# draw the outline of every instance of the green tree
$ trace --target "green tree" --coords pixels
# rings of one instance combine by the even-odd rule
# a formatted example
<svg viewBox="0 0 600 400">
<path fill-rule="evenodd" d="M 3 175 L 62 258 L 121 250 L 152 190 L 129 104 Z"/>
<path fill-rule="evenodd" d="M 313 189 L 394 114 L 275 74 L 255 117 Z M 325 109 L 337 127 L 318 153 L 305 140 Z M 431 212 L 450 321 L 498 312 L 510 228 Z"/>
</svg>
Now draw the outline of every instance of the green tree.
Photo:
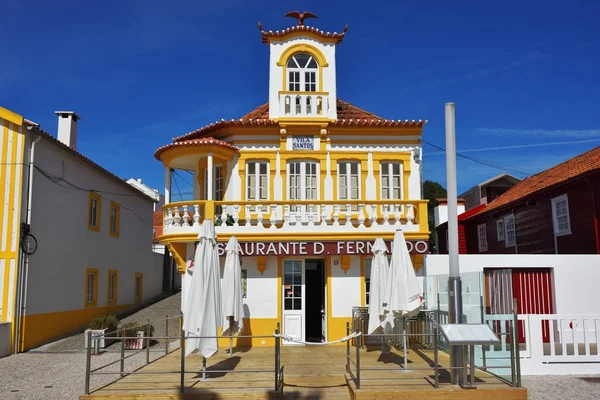
<svg viewBox="0 0 600 400">
<path fill-rule="evenodd" d="M 429 237 L 430 249 L 432 251 L 436 249 L 435 236 L 434 237 L 435 222 L 435 218 L 434 213 L 435 203 L 437 198 L 447 198 L 447 193 L 446 189 L 436 182 L 427 180 L 423 184 L 423 198 L 429 200 L 428 205 L 428 219 L 430 235 Z"/>
</svg>

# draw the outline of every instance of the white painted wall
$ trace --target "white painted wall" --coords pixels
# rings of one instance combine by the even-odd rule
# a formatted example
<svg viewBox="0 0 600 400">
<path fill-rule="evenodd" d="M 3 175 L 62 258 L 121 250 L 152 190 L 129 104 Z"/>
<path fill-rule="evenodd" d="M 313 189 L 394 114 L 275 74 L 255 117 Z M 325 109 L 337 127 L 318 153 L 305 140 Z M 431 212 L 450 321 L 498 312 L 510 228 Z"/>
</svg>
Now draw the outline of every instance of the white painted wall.
<svg viewBox="0 0 600 400">
<path fill-rule="evenodd" d="M 329 66 L 323 68 L 323 92 L 329 92 L 329 112 L 328 117 L 331 119 L 337 119 L 336 98 L 336 72 L 335 49 L 335 44 L 331 43 L 321 43 L 309 36 L 296 36 L 285 41 L 279 42 L 272 42 L 270 45 L 270 66 L 269 89 L 269 118 L 279 118 L 280 115 L 279 98 L 278 92 L 287 89 L 282 87 L 283 74 L 283 67 L 276 65 L 281 55 L 287 48 L 296 44 L 308 44 L 313 46 L 323 53 Z"/>
<path fill-rule="evenodd" d="M 27 315 L 83 309 L 85 300 L 86 268 L 98 268 L 98 307 L 106 307 L 108 269 L 118 270 L 118 304 L 133 304 L 134 278 L 135 271 L 143 273 L 143 300 L 148 300 L 162 292 L 162 255 L 152 252 L 152 219 L 153 202 L 128 185 L 119 183 L 67 151 L 43 138 L 36 146 L 36 166 L 57 177 L 63 176 L 71 183 L 84 189 L 91 189 L 114 193 L 124 193 L 126 197 L 102 192 L 100 232 L 88 231 L 88 192 L 70 188 L 64 181 L 59 185 L 46 178 L 38 171 L 34 172 L 31 232 L 38 240 L 38 251 L 29 258 L 29 272 L 27 296 Z M 120 204 L 120 237 L 116 238 L 109 235 L 109 209 L 111 200 Z M 137 215 L 125 208 L 133 209 Z"/>
<path fill-rule="evenodd" d="M 332 317 L 352 317 L 352 307 L 361 305 L 360 268 L 360 257 L 351 257 L 350 268 L 346 273 L 341 267 L 341 257 L 338 256 L 330 258 L 332 263 L 331 268 L 332 302 L 331 308 Z"/>
<path fill-rule="evenodd" d="M 448 221 L 448 208 L 447 204 L 441 204 L 434 207 L 434 218 L 436 227 Z M 457 216 L 465 212 L 465 207 L 464 203 L 457 203 Z"/>
<path fill-rule="evenodd" d="M 482 272 L 485 267 L 524 268 L 552 268 L 554 281 L 555 313 L 560 314 L 597 314 L 600 301 L 600 292 L 597 287 L 600 280 L 600 255 L 459 255 L 459 264 L 461 273 Z M 439 275 L 448 274 L 448 255 L 426 255 L 424 259 L 426 275 Z"/>
<path fill-rule="evenodd" d="M 277 257 L 267 257 L 267 268 L 262 275 L 257 268 L 257 257 L 242 257 L 242 269 L 247 269 L 247 296 L 244 300 L 245 317 L 252 318 L 277 318 L 277 298 L 280 294 L 277 284 Z"/>
</svg>

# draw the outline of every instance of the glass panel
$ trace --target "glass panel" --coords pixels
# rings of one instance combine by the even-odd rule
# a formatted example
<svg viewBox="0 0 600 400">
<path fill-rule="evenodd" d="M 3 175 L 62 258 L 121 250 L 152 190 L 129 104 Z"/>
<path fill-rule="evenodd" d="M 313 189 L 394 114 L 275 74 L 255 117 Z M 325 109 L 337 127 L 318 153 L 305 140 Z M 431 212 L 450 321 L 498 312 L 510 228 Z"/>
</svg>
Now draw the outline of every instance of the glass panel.
<svg viewBox="0 0 600 400">
<path fill-rule="evenodd" d="M 343 176 L 340 176 L 340 181 L 339 196 L 341 200 L 346 200 L 347 198 L 347 178 L 345 175 L 341 175 Z"/>
<path fill-rule="evenodd" d="M 354 174 L 358 174 L 358 163 L 351 163 L 350 165 L 351 173 Z"/>
<path fill-rule="evenodd" d="M 311 58 L 307 66 L 307 68 L 318 68 L 318 65 L 314 58 L 311 57 Z"/>
<path fill-rule="evenodd" d="M 294 299 L 294 310 L 299 310 L 303 309 L 301 307 L 301 299 Z"/>
<path fill-rule="evenodd" d="M 264 175 L 268 174 L 267 173 L 267 163 L 262 162 L 261 164 L 260 162 L 260 173 Z"/>
<path fill-rule="evenodd" d="M 295 56 L 294 57 L 300 68 L 304 68 L 307 64 L 309 60 L 311 57 L 307 54 L 298 54 Z"/>
<path fill-rule="evenodd" d="M 388 165 L 387 163 L 383 163 L 382 165 L 381 163 L 381 171 L 383 175 L 387 175 L 388 173 Z"/>
<path fill-rule="evenodd" d="M 91 273 L 89 275 L 88 273 L 88 278 L 87 297 L 87 301 L 88 303 L 92 303 L 94 299 L 94 288 L 95 274 Z"/>
<path fill-rule="evenodd" d="M 248 163 L 248 173 L 250 174 L 254 174 L 255 172 L 255 163 Z"/>
<path fill-rule="evenodd" d="M 298 68 L 298 66 L 294 59 L 294 57 L 292 57 L 288 59 L 287 67 L 290 68 Z"/>
<path fill-rule="evenodd" d="M 292 310 L 292 299 L 285 299 L 285 307 L 284 305 L 285 310 Z"/>
<path fill-rule="evenodd" d="M 400 173 L 400 164 L 396 163 L 394 164 L 393 165 L 393 172 L 395 175 L 399 175 Z"/>
<path fill-rule="evenodd" d="M 294 285 L 293 290 L 293 296 L 296 297 L 301 297 L 301 285 Z"/>
<path fill-rule="evenodd" d="M 345 174 L 346 172 L 346 163 L 340 163 L 338 166 L 340 174 Z"/>
</svg>

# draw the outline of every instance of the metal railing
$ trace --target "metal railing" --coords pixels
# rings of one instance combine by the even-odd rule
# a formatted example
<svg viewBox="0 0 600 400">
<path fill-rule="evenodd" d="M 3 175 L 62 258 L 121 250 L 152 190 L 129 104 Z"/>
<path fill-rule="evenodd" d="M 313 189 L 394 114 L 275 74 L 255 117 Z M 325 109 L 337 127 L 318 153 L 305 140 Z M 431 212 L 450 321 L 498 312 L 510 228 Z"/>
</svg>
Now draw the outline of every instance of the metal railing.
<svg viewBox="0 0 600 400">
<path fill-rule="evenodd" d="M 185 393 L 185 374 L 195 374 L 199 372 L 186 370 L 185 355 L 186 339 L 229 339 L 231 336 L 202 336 L 186 335 L 182 327 L 181 316 L 166 318 L 166 336 L 150 336 L 149 330 L 143 336 L 126 337 L 121 329 L 109 333 L 95 334 L 88 332 L 88 345 L 86 357 L 85 390 L 86 395 L 90 394 L 91 375 L 118 375 L 122 378 L 128 375 L 138 374 L 143 375 L 180 373 L 180 382 L 179 387 L 181 395 Z M 159 371 L 155 370 L 147 371 L 141 369 L 125 371 L 125 360 L 146 351 L 145 365 L 150 364 L 150 352 L 155 350 L 150 349 L 151 339 L 160 340 L 165 340 L 165 356 L 179 349 L 181 354 L 179 371 Z M 284 368 L 281 364 L 281 348 L 280 325 L 279 322 L 273 335 L 239 335 L 234 337 L 238 339 L 275 339 L 274 369 L 234 370 L 206 370 L 206 359 L 203 358 L 203 375 L 205 378 L 207 373 L 213 374 L 218 373 L 224 374 L 233 373 L 274 373 L 274 389 L 277 393 L 282 389 Z M 91 368 L 92 348 L 98 353 L 98 344 L 100 336 L 106 339 L 115 339 L 121 342 L 119 359 L 93 369 Z M 147 340 L 145 349 L 125 355 L 125 341 L 130 339 Z M 168 321 L 175 318 L 180 319 L 179 336 L 168 336 Z M 116 363 L 120 363 L 119 371 L 100 371 Z M 171 340 L 179 340 L 179 346 L 170 351 L 169 346 Z M 108 335 L 117 333 L 114 337 Z"/>
<path fill-rule="evenodd" d="M 519 350 L 518 319 L 515 310 L 513 321 L 510 321 L 510 331 L 505 333 L 496 333 L 501 339 L 510 341 L 510 360 L 511 380 L 506 379 L 488 370 L 495 368 L 508 368 L 504 366 L 494 366 L 486 365 L 485 353 L 486 345 L 472 346 L 461 346 L 465 365 L 456 367 L 440 366 L 439 362 L 440 340 L 443 336 L 439 328 L 440 313 L 433 309 L 429 317 L 413 319 L 413 322 L 425 322 L 422 333 L 407 328 L 405 333 L 375 334 L 363 334 L 352 342 L 346 341 L 346 371 L 354 383 L 357 390 L 361 388 L 361 371 L 378 371 L 399 370 L 398 367 L 385 368 L 361 366 L 361 347 L 366 347 L 369 343 L 368 338 L 379 338 L 388 345 L 398 347 L 398 343 L 408 343 L 411 339 L 433 350 L 433 362 L 427 367 L 410 367 L 409 371 L 428 370 L 433 370 L 435 388 L 440 388 L 440 370 L 461 369 L 461 385 L 466 388 L 475 387 L 475 377 L 476 369 L 485 372 L 509 384 L 513 387 L 521 387 L 521 379 Z M 368 313 L 361 309 L 356 308 L 353 312 L 353 322 L 351 327 L 350 322 L 346 324 L 346 335 L 356 332 L 365 332 L 368 320 Z M 409 346 L 403 347 L 404 361 L 400 370 L 407 370 Z M 475 360 L 475 347 L 481 348 L 483 365 L 478 366 Z M 352 357 L 351 345 L 355 345 L 355 358 Z"/>
</svg>

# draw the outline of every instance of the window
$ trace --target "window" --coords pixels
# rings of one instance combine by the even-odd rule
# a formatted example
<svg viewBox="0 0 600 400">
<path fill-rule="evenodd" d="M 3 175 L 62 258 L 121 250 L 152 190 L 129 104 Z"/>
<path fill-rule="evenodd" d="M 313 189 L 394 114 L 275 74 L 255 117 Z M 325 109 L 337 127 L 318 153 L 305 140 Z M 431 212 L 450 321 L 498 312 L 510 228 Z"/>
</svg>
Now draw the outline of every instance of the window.
<svg viewBox="0 0 600 400">
<path fill-rule="evenodd" d="M 110 215 L 109 234 L 110 236 L 119 237 L 120 225 L 120 206 L 116 203 L 111 201 L 110 206 Z"/>
<path fill-rule="evenodd" d="M 401 172 L 402 168 L 400 163 L 393 163 L 383 162 L 380 164 L 381 170 L 381 200 L 397 200 L 402 198 L 401 185 Z M 383 212 L 390 211 L 390 205 L 388 204 L 382 206 Z"/>
<path fill-rule="evenodd" d="M 478 244 L 479 252 L 486 252 L 488 249 L 486 224 L 482 224 L 477 226 L 478 232 Z"/>
<path fill-rule="evenodd" d="M 401 191 L 401 163 L 381 163 L 381 198 L 384 200 L 389 200 L 393 199 L 396 200 L 402 198 Z"/>
<path fill-rule="evenodd" d="M 85 303 L 84 307 L 95 307 L 97 304 L 98 277 L 98 269 L 86 269 L 86 275 L 85 298 Z"/>
<path fill-rule="evenodd" d="M 515 246 L 516 240 L 515 223 L 514 219 L 514 215 L 511 215 L 504 217 L 505 237 L 505 245 L 508 247 Z"/>
<path fill-rule="evenodd" d="M 114 270 L 108 270 L 107 295 L 107 305 L 114 305 L 117 303 L 118 285 L 118 271 Z"/>
<path fill-rule="evenodd" d="M 302 278 L 302 261 L 298 261 L 284 260 L 284 310 L 302 310 L 302 289 L 303 285 Z"/>
<path fill-rule="evenodd" d="M 559 236 L 571 234 L 568 200 L 567 194 L 564 194 L 551 199 L 552 206 L 553 224 L 555 236 Z"/>
<path fill-rule="evenodd" d="M 264 161 L 247 162 L 246 172 L 247 200 L 250 201 L 255 201 L 268 200 L 269 187 L 268 183 L 268 175 L 269 163 Z"/>
<path fill-rule="evenodd" d="M 357 162 L 339 162 L 338 167 L 338 196 L 339 200 L 358 200 L 360 197 L 360 164 Z"/>
<path fill-rule="evenodd" d="M 504 241 L 504 221 L 501 219 L 500 219 L 496 221 L 496 227 L 497 241 Z"/>
<path fill-rule="evenodd" d="M 134 281 L 134 304 L 137 303 L 141 302 L 143 298 L 143 273 L 137 273 L 136 271 Z"/>
<path fill-rule="evenodd" d="M 224 192 L 224 184 L 223 167 L 220 165 L 214 165 L 213 168 L 212 184 L 213 194 L 213 200 L 218 201 L 222 201 Z M 205 168 L 204 179 L 204 193 L 205 199 L 208 199 L 208 168 Z"/>
<path fill-rule="evenodd" d="M 300 53 L 289 58 L 287 63 L 288 77 L 288 91 L 298 91 L 315 92 L 317 89 L 317 77 L 318 65 L 315 59 L 310 54 Z"/>
<path fill-rule="evenodd" d="M 89 192 L 88 209 L 88 229 L 96 232 L 100 231 L 101 204 L 101 197 L 97 194 L 93 192 Z"/>
<path fill-rule="evenodd" d="M 288 163 L 288 200 L 318 200 L 318 163 L 313 161 L 294 161 Z M 298 211 L 299 206 L 291 206 L 291 211 L 294 212 Z"/>
</svg>

